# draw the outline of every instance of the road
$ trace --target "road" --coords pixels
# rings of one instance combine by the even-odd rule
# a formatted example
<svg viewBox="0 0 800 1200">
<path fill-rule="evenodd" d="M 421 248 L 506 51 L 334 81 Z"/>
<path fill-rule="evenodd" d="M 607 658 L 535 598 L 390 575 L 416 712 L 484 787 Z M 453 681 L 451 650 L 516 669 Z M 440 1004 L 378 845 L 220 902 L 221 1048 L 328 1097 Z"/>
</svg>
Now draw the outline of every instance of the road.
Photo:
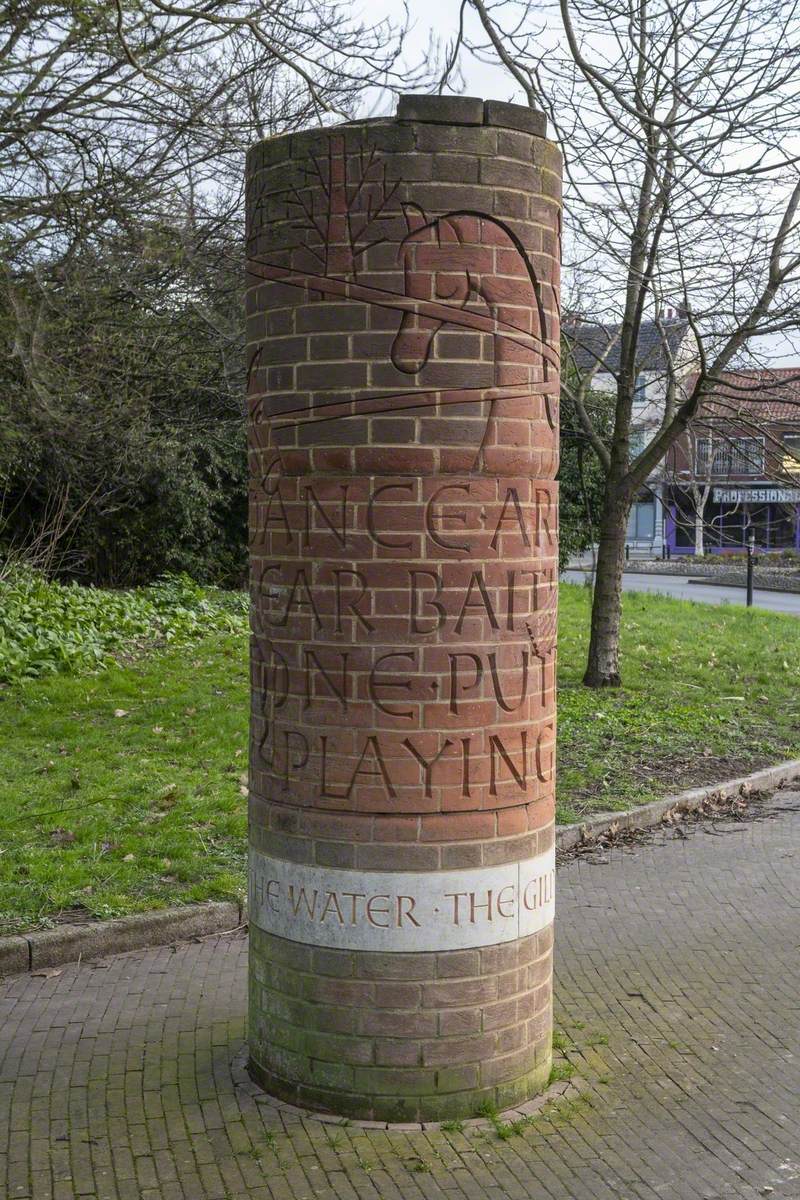
<svg viewBox="0 0 800 1200">
<path fill-rule="evenodd" d="M 708 604 L 745 604 L 745 589 L 718 586 L 710 584 L 690 584 L 688 576 L 662 576 L 626 572 L 623 576 L 623 587 L 625 591 L 650 592 Z M 756 589 L 754 593 L 754 605 L 763 609 L 800 615 L 800 594 L 778 592 Z M 566 570 L 561 577 L 564 581 L 575 583 L 584 583 L 588 573 L 581 570 Z"/>
</svg>

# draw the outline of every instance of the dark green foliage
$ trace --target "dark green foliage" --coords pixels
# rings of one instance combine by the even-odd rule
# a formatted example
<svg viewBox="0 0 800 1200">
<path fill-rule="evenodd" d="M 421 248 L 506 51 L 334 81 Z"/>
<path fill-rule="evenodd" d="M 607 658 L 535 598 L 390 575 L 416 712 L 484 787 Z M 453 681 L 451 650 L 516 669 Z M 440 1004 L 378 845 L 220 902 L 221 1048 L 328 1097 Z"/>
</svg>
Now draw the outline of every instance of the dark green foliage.
<svg viewBox="0 0 800 1200">
<path fill-rule="evenodd" d="M 604 498 L 605 476 L 599 460 L 582 429 L 568 397 L 562 393 L 562 421 L 561 425 L 559 482 L 560 526 L 559 557 L 561 569 L 565 568 L 570 559 L 591 546 L 597 539 Z M 605 434 L 610 426 L 612 411 L 611 398 L 602 393 L 589 393 L 593 425 Z"/>
<path fill-rule="evenodd" d="M 559 511 L 560 521 L 559 544 L 559 563 L 563 570 L 570 560 L 584 550 L 588 549 L 597 538 L 598 523 L 601 510 L 604 485 L 604 476 L 598 460 L 592 449 L 579 437 L 575 437 L 569 429 L 563 429 L 561 437 L 561 457 L 559 475 Z"/>
<path fill-rule="evenodd" d="M 18 554 L 63 578 L 123 587 L 147 583 L 167 571 L 184 571 L 200 579 L 236 586 L 244 577 L 246 554 L 246 464 L 242 398 L 240 275 L 239 252 L 223 244 L 196 246 L 177 229 L 149 229 L 82 252 L 67 264 L 17 279 L 6 294 L 0 328 L 7 352 L 0 426 L 0 555 Z"/>
<path fill-rule="evenodd" d="M 0 331 L 5 351 L 0 379 L 0 555 L 16 551 L 58 577 L 117 587 L 144 585 L 166 572 L 186 572 L 201 580 L 235 586 L 243 581 L 246 562 L 246 467 L 243 410 L 241 255 L 239 247 L 220 238 L 193 238 L 180 227 L 143 228 L 80 251 L 69 263 L 14 280 L 0 311 Z M 595 540 L 603 493 L 603 472 L 565 395 L 561 439 L 561 566 Z M 592 422 L 603 431 L 611 421 L 608 397 L 591 394 Z"/>
<path fill-rule="evenodd" d="M 243 421 L 235 419 L 218 428 L 181 429 L 164 425 L 156 430 L 138 459 L 136 481 L 122 480 L 124 507 L 97 511 L 91 504 L 79 527 L 79 538 L 72 541 L 70 549 L 79 561 L 79 577 L 95 582 L 126 586 L 144 583 L 168 571 L 186 572 L 196 578 L 227 585 L 238 585 L 245 578 L 246 530 L 245 438 Z"/>
</svg>

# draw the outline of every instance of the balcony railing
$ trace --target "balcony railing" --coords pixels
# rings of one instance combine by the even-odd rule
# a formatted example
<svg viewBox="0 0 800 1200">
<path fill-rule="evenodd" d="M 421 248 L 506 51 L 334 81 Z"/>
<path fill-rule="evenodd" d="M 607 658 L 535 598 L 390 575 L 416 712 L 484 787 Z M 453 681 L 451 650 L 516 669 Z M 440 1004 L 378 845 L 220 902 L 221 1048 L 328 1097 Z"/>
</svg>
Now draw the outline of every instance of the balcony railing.
<svg viewBox="0 0 800 1200">
<path fill-rule="evenodd" d="M 695 460 L 695 473 L 697 478 L 725 478 L 733 476 L 762 476 L 765 469 L 765 443 L 763 438 L 734 437 L 729 439 L 718 439 L 702 438 L 697 441 Z"/>
</svg>

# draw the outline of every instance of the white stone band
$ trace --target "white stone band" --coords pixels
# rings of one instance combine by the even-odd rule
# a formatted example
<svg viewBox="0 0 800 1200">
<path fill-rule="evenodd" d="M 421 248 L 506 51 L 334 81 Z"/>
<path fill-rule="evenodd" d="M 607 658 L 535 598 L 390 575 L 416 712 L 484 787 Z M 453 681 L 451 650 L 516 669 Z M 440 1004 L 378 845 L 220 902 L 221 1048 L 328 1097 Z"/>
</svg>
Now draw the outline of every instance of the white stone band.
<svg viewBox="0 0 800 1200">
<path fill-rule="evenodd" d="M 475 869 L 431 872 L 345 870 L 301 864 L 275 858 L 250 848 L 249 920 L 262 931 L 290 940 L 323 947 L 382 952 L 446 951 L 501 943 L 532 935 L 552 923 L 554 914 L 555 849 L 522 862 Z"/>
</svg>

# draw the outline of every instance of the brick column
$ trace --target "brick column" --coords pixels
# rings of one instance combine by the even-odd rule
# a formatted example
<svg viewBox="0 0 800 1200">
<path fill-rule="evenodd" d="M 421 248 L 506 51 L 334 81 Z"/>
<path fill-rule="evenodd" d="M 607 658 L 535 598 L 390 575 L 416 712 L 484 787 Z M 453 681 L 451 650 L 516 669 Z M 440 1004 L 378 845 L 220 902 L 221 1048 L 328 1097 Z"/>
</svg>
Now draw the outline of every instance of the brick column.
<svg viewBox="0 0 800 1200">
<path fill-rule="evenodd" d="M 252 642 L 250 1068 L 266 1090 L 294 1103 L 359 1118 L 401 1121 L 471 1115 L 484 1100 L 506 1108 L 544 1087 L 551 1068 L 551 975 L 554 851 L 555 647 L 557 594 L 558 310 L 560 160 L 539 114 L 522 107 L 461 97 L 402 97 L 397 117 L 272 138 L 252 148 L 248 160 L 249 275 L 247 292 L 251 478 Z"/>
</svg>

